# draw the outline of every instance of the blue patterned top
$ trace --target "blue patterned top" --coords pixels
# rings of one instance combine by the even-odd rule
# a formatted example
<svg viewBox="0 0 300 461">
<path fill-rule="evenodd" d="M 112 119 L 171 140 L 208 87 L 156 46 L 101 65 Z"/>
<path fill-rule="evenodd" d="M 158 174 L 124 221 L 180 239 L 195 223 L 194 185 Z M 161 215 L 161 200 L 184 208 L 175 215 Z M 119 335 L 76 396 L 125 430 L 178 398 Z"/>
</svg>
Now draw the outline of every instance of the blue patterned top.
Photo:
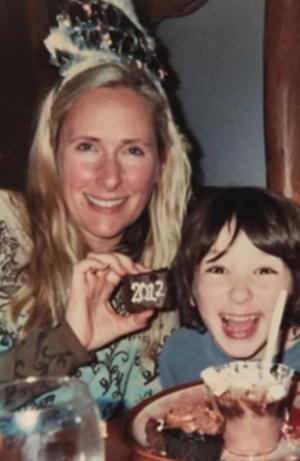
<svg viewBox="0 0 300 461">
<path fill-rule="evenodd" d="M 121 414 L 134 406 L 144 399 L 158 392 L 162 389 L 158 373 L 158 363 L 143 356 L 144 333 L 135 333 L 98 350 L 88 364 L 75 369 L 73 375 L 85 382 L 99 407 L 103 418 L 108 419 L 114 416 Z M 15 350 L 21 343 L 17 344 L 14 334 L 8 330 L 5 321 L 5 315 L 12 297 L 22 284 L 24 279 L 17 272 L 27 260 L 31 245 L 30 239 L 26 232 L 21 218 L 24 213 L 24 206 L 22 196 L 18 194 L 6 191 L 0 191 L 0 383 L 9 379 L 7 370 L 14 359 L 17 363 L 17 354 Z M 37 341 L 41 346 L 50 334 L 50 338 L 46 348 L 40 347 L 40 355 L 47 364 L 42 363 L 46 374 L 59 367 L 66 362 L 69 351 L 52 352 L 52 347 L 57 348 L 57 340 L 51 339 L 51 331 L 37 336 Z M 163 340 L 178 327 L 178 314 L 173 312 L 166 315 L 161 327 Z M 26 355 L 23 359 L 21 376 L 26 375 L 28 365 Z M 76 340 L 70 329 L 70 338 L 63 338 L 64 342 L 70 340 L 73 345 Z M 55 398 L 54 394 L 51 402 L 48 398 L 48 403 L 52 403 Z M 86 350 L 78 355 L 87 355 Z M 20 375 L 13 374 L 13 380 Z M 38 371 L 39 362 L 34 370 Z M 81 365 L 85 361 L 81 359 Z"/>
</svg>

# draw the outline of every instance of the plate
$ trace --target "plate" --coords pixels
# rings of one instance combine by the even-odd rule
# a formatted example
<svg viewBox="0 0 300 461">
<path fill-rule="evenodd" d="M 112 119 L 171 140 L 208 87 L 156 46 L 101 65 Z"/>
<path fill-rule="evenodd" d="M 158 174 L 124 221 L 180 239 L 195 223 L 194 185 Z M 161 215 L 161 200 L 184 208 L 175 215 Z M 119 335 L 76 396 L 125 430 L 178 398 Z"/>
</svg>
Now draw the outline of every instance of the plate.
<svg viewBox="0 0 300 461">
<path fill-rule="evenodd" d="M 201 382 L 195 382 L 190 384 L 185 385 L 166 390 L 142 402 L 129 412 L 127 429 L 129 437 L 136 459 L 144 461 L 168 461 L 169 458 L 147 452 L 145 428 L 146 423 L 151 417 L 158 418 L 171 409 L 179 406 L 182 407 L 202 403 L 208 400 L 205 385 Z M 276 450 L 267 455 L 255 456 L 236 456 L 224 450 L 220 461 L 300 461 L 300 382 L 296 381 L 292 385 L 291 395 L 286 420 L 283 427 L 283 434 Z"/>
</svg>

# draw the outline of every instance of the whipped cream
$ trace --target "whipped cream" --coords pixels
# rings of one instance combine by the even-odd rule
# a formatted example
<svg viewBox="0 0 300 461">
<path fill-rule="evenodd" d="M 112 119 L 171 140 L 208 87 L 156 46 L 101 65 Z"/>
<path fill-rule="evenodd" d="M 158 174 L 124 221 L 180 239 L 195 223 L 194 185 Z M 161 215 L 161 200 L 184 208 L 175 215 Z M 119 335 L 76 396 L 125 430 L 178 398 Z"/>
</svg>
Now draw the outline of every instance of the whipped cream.
<svg viewBox="0 0 300 461">
<path fill-rule="evenodd" d="M 220 396 L 229 390 L 233 396 L 238 396 L 236 394 L 247 393 L 247 399 L 257 399 L 259 393 L 267 402 L 271 402 L 279 400 L 285 397 L 288 393 L 294 370 L 287 366 L 282 364 L 277 364 L 273 366 L 265 381 L 262 378 L 262 361 L 236 361 L 217 367 L 207 367 L 200 375 L 205 384 L 214 395 Z"/>
</svg>

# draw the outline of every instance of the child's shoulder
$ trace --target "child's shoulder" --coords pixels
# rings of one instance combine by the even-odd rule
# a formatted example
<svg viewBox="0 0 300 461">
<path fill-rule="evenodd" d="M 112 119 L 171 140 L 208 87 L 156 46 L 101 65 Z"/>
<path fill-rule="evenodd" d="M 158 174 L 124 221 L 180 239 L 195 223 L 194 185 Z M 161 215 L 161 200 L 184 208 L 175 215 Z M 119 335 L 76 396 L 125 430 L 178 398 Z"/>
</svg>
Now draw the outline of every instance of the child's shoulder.
<svg viewBox="0 0 300 461">
<path fill-rule="evenodd" d="M 275 356 L 275 360 L 283 363 L 294 369 L 298 373 L 300 373 L 300 344 L 299 329 L 293 329 L 288 332 L 287 337 L 285 341 L 284 348 L 279 350 Z"/>
<path fill-rule="evenodd" d="M 159 363 L 159 372 L 161 381 L 164 388 L 168 388 L 177 385 L 197 380 L 199 380 L 200 372 L 208 366 L 220 362 L 220 352 L 216 347 L 211 336 L 208 332 L 202 334 L 195 329 L 182 328 L 168 338 L 162 350 Z"/>
<path fill-rule="evenodd" d="M 208 334 L 200 334 L 198 330 L 190 328 L 182 327 L 181 328 L 168 337 L 163 347 L 164 350 L 172 350 L 174 354 L 174 348 L 184 347 L 182 348 L 191 347 L 198 347 L 196 346 L 203 347 L 209 340 Z"/>
</svg>

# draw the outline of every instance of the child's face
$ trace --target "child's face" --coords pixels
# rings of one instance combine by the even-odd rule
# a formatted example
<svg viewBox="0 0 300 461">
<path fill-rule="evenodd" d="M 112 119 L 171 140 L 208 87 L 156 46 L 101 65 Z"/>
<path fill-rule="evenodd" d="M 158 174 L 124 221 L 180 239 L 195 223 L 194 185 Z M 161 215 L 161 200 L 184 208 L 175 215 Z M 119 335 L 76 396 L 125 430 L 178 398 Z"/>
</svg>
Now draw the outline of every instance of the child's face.
<svg viewBox="0 0 300 461">
<path fill-rule="evenodd" d="M 210 260 L 227 248 L 234 230 L 232 226 L 227 225 L 221 231 L 217 240 L 198 267 L 193 284 L 193 291 L 198 309 L 205 324 L 220 347 L 229 355 L 235 358 L 249 358 L 260 355 L 266 343 L 272 313 L 280 291 L 285 288 L 289 293 L 292 288 L 292 275 L 282 259 L 266 253 L 256 248 L 242 230 L 232 245 L 224 255 L 215 261 Z"/>
</svg>

